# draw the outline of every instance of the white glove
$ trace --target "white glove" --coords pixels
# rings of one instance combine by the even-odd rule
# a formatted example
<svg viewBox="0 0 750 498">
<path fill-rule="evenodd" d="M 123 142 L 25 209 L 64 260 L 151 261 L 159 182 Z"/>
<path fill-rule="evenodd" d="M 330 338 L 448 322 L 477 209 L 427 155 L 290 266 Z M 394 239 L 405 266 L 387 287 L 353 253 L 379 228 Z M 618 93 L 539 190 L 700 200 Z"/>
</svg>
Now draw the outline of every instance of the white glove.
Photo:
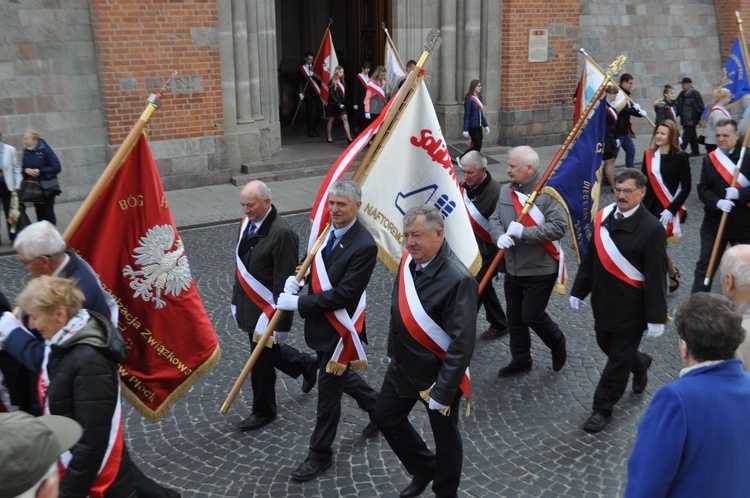
<svg viewBox="0 0 750 498">
<path fill-rule="evenodd" d="M 231 307 L 231 312 L 235 322 L 238 326 L 237 316 L 237 312 L 236 305 L 232 304 Z"/>
<path fill-rule="evenodd" d="M 283 344 L 287 342 L 288 342 L 289 336 L 289 332 L 284 332 L 274 331 L 273 334 L 273 340 L 274 344 L 282 345 Z"/>
<path fill-rule="evenodd" d="M 582 301 L 582 300 L 574 296 L 570 296 L 569 300 L 570 302 L 570 306 L 573 310 L 578 311 L 580 308 Z"/>
<path fill-rule="evenodd" d="M 490 132 L 490 127 L 488 126 L 485 127 L 486 134 L 489 134 Z"/>
<path fill-rule="evenodd" d="M 432 398 L 430 398 L 429 405 L 430 406 L 428 406 L 430 410 L 439 410 L 448 408 L 448 405 L 444 405 L 436 401 Z"/>
<path fill-rule="evenodd" d="M 367 119 L 371 119 L 371 115 L 368 111 L 368 113 L 365 113 L 366 120 Z"/>
<path fill-rule="evenodd" d="M 679 136 L 678 139 L 679 145 L 681 146 L 683 142 L 681 136 Z"/>
<path fill-rule="evenodd" d="M 522 238 L 523 230 L 524 226 L 520 223 L 514 221 L 509 224 L 506 230 L 506 234 L 513 237 L 518 238 Z"/>
<path fill-rule="evenodd" d="M 616 139 L 615 143 L 615 147 L 618 148 L 620 148 L 621 144 L 621 141 L 618 139 Z"/>
<path fill-rule="evenodd" d="M 356 110 L 358 110 L 358 105 L 354 104 L 356 105 L 353 105 L 353 109 Z"/>
<path fill-rule="evenodd" d="M 302 287 L 304 287 L 304 279 L 301 283 L 296 280 L 296 276 L 293 275 L 288 277 L 285 283 L 283 292 L 289 294 L 297 294 Z"/>
<path fill-rule="evenodd" d="M 716 203 L 716 208 L 726 213 L 730 213 L 734 207 L 734 203 L 732 201 L 725 199 L 721 199 Z"/>
<path fill-rule="evenodd" d="M 23 328 L 23 324 L 10 312 L 5 311 L 0 318 L 0 345 L 11 332 L 17 328 Z"/>
<path fill-rule="evenodd" d="M 738 189 L 734 187 L 727 187 L 725 190 L 726 194 L 725 199 L 731 200 L 735 200 L 739 199 L 739 189 Z"/>
<path fill-rule="evenodd" d="M 649 113 L 645 110 L 641 109 L 640 111 L 639 109 L 639 113 L 641 117 L 646 117 L 648 114 Z"/>
<path fill-rule="evenodd" d="M 664 330 L 664 324 L 659 324 L 647 323 L 647 331 L 646 338 L 654 338 L 658 337 L 663 334 Z"/>
<path fill-rule="evenodd" d="M 633 106 L 637 111 L 641 111 L 641 107 L 640 104 L 636 103 L 634 103 Z"/>
<path fill-rule="evenodd" d="M 670 223 L 673 219 L 673 215 L 669 210 L 665 209 L 661 212 L 660 217 L 660 222 L 662 225 L 666 225 Z"/>
<path fill-rule="evenodd" d="M 298 311 L 298 304 L 299 296 L 294 295 L 286 293 L 281 293 L 277 299 L 276 308 L 278 309 L 288 311 Z"/>
<path fill-rule="evenodd" d="M 463 137 L 466 138 L 470 138 L 469 132 L 467 131 L 463 131 Z"/>
<path fill-rule="evenodd" d="M 503 272 L 498 272 L 497 275 L 496 275 L 499 280 L 504 280 L 505 278 L 505 273 Z"/>
<path fill-rule="evenodd" d="M 507 249 L 515 245 L 514 241 L 513 240 L 509 235 L 505 234 L 503 234 L 498 238 L 497 242 L 497 246 L 502 249 Z"/>
<path fill-rule="evenodd" d="M 303 93 L 299 93 L 299 98 L 300 100 L 304 100 L 304 95 Z"/>
<path fill-rule="evenodd" d="M 343 104 L 339 104 L 339 108 L 341 109 L 345 109 L 345 105 L 342 103 Z"/>
</svg>

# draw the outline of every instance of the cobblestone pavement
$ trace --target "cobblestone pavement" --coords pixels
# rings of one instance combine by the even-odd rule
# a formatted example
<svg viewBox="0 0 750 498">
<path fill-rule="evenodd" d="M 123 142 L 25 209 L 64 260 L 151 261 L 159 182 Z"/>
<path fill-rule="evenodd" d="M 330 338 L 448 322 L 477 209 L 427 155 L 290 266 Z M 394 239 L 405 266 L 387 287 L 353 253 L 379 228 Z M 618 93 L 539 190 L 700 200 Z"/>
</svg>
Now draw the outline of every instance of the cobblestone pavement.
<svg viewBox="0 0 750 498">
<path fill-rule="evenodd" d="M 196 384 L 159 423 L 150 424 L 125 403 L 125 433 L 133 460 L 150 476 L 183 492 L 185 497 L 316 496 L 395 496 L 410 480 L 382 436 L 368 440 L 359 435 L 368 418 L 345 396 L 333 467 L 316 480 L 301 484 L 289 480 L 289 475 L 305 457 L 314 422 L 317 389 L 303 395 L 298 381 L 279 374 L 277 385 L 279 416 L 275 422 L 255 433 L 238 433 L 234 426 L 248 414 L 252 398 L 248 383 L 225 416 L 218 411 L 248 356 L 247 336 L 235 328 L 229 309 L 233 272 L 234 224 L 182 231 L 194 277 L 220 340 L 223 356 L 219 365 Z M 464 443 L 464 462 L 460 496 L 485 497 L 615 497 L 623 493 L 627 464 L 641 415 L 657 388 L 677 377 L 680 367 L 675 330 L 670 324 L 662 338 L 644 341 L 641 349 L 655 357 L 645 394 L 635 395 L 628 390 L 616 408 L 612 422 L 604 432 L 593 436 L 582 430 L 605 358 L 595 344 L 592 315 L 588 306 L 577 313 L 568 308 L 568 297 L 553 294 L 548 309 L 567 335 L 568 363 L 559 374 L 552 371 L 550 353 L 533 334 L 533 371 L 515 378 L 499 378 L 496 371 L 510 360 L 507 337 L 493 341 L 478 341 L 472 367 L 471 415 L 460 420 Z M 371 368 L 363 376 L 372 386 L 380 386 L 385 370 L 385 346 L 392 275 L 379 263 L 368 288 L 368 352 Z M 703 215 L 694 187 L 688 202 L 689 216 L 682 243 L 670 246 L 670 251 L 683 276 L 681 288 L 669 297 L 670 311 L 689 293 L 698 245 L 698 228 Z M 13 298 L 28 279 L 13 256 L 0 257 L 0 288 Z M 306 214 L 287 217 L 304 241 L 309 228 Z M 429 426 L 422 407 L 416 407 L 411 418 L 417 428 L 429 437 Z M 292 344 L 305 351 L 301 320 L 296 317 Z M 575 276 L 577 266 L 570 250 L 567 255 L 570 276 Z M 699 159 L 693 159 L 694 184 L 699 176 Z M 478 331 L 485 330 L 484 313 L 480 312 Z M 605 193 L 602 202 L 611 202 L 612 194 Z"/>
</svg>

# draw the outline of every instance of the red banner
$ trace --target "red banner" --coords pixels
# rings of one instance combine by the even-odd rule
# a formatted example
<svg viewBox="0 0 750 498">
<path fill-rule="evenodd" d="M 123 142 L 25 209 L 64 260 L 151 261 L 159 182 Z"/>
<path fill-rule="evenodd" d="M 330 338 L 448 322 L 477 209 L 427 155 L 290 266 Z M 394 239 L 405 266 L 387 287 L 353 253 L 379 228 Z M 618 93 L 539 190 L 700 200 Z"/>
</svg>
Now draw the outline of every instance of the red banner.
<svg viewBox="0 0 750 498">
<path fill-rule="evenodd" d="M 217 339 L 192 278 L 183 245 L 175 226 L 146 137 L 142 135 L 69 241 L 68 246 L 91 265 L 99 277 L 105 290 L 113 296 L 119 307 L 119 328 L 126 342 L 127 358 L 119 368 L 125 398 L 149 420 L 155 422 L 203 375 L 217 363 L 221 355 Z"/>
<path fill-rule="evenodd" d="M 329 85 L 333 71 L 338 66 L 338 62 L 331 35 L 330 30 L 327 28 L 325 33 L 313 66 L 313 72 L 319 76 L 321 80 L 320 91 L 320 96 L 322 101 L 327 104 L 329 93 Z"/>
</svg>

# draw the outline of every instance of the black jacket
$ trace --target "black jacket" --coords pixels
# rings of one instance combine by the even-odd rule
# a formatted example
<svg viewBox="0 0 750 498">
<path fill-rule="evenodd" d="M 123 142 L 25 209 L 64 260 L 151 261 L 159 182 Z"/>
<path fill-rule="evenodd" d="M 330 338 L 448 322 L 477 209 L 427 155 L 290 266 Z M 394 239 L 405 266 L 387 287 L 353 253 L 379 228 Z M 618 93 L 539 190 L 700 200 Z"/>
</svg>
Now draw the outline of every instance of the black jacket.
<svg viewBox="0 0 750 498">
<path fill-rule="evenodd" d="M 640 117 L 640 112 L 633 107 L 629 100 L 628 100 L 618 114 L 617 127 L 617 136 L 631 134 L 630 120 L 631 116 Z M 624 90 L 623 90 L 629 98 L 630 93 Z"/>
<path fill-rule="evenodd" d="M 59 160 L 53 151 L 43 139 L 39 139 L 36 147 L 32 150 L 24 148 L 23 153 L 22 170 L 24 179 L 32 177 L 25 174 L 25 169 L 40 169 L 40 174 L 38 179 L 43 180 L 55 178 L 61 172 L 61 165 Z"/>
<path fill-rule="evenodd" d="M 679 150 L 672 149 L 668 155 L 662 155 L 660 162 L 660 171 L 664 184 L 672 195 L 676 193 L 679 186 L 680 192 L 674 198 L 667 208 L 674 216 L 685 202 L 691 190 L 691 172 L 689 158 L 686 152 Z M 660 201 L 654 191 L 650 178 L 647 184 L 647 190 L 643 202 L 646 209 L 658 218 L 664 209 Z M 648 177 L 646 162 L 646 155 L 652 153 L 650 148 L 644 152 L 642 167 L 642 172 Z"/>
<path fill-rule="evenodd" d="M 723 212 L 716 208 L 716 203 L 721 199 L 725 198 L 726 194 L 725 190 L 729 185 L 718 172 L 711 162 L 710 155 L 706 155 L 703 159 L 700 180 L 697 187 L 699 197 L 704 206 L 704 218 L 702 228 L 712 233 L 717 232 Z M 735 206 L 728 215 L 723 236 L 726 239 L 746 240 L 750 239 L 750 208 L 747 204 L 750 200 L 750 188 L 740 188 L 739 193 L 739 199 L 734 201 Z M 745 155 L 741 171 L 745 177 L 750 178 L 750 155 Z M 741 147 L 739 141 L 733 151 L 728 155 L 735 165 L 739 160 Z"/>
<path fill-rule="evenodd" d="M 429 396 L 441 404 L 450 405 L 456 394 L 472 356 L 475 344 L 478 290 L 478 283 L 449 247 L 445 241 L 436 256 L 415 280 L 416 291 L 423 308 L 430 318 L 448 334 L 450 341 L 445 360 L 441 360 L 434 354 L 410 335 L 401 318 L 399 307 L 399 281 L 397 275 L 392 292 L 391 313 L 388 347 L 388 356 L 393 359 L 388 371 L 395 374 L 399 396 L 419 399 L 419 392 L 427 389 L 435 383 Z"/>
<path fill-rule="evenodd" d="M 677 113 L 680 119 L 682 125 L 694 126 L 698 124 L 704 110 L 704 104 L 700 93 L 694 88 L 690 88 L 687 92 L 681 91 L 677 99 Z"/>
</svg>

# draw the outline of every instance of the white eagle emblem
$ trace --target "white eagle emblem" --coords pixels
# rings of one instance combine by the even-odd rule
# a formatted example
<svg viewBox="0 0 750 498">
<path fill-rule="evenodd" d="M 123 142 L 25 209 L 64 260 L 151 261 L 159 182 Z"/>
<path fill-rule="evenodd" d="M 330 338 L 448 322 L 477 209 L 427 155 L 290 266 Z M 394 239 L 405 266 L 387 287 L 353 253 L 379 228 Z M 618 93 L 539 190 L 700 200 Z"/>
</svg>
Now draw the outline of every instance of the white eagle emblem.
<svg viewBox="0 0 750 498">
<path fill-rule="evenodd" d="M 127 264 L 123 269 L 123 275 L 131 279 L 130 286 L 135 292 L 133 298 L 141 297 L 145 302 L 154 301 L 157 309 L 164 308 L 167 303 L 162 298 L 162 294 L 166 295 L 179 296 L 182 291 L 186 291 L 190 288 L 192 280 L 188 262 L 181 240 L 175 241 L 175 233 L 172 225 L 159 225 L 147 230 L 146 235 L 140 238 L 139 246 L 134 249 L 132 256 L 135 260 L 135 264 L 140 266 L 140 270 L 136 270 Z"/>
</svg>

